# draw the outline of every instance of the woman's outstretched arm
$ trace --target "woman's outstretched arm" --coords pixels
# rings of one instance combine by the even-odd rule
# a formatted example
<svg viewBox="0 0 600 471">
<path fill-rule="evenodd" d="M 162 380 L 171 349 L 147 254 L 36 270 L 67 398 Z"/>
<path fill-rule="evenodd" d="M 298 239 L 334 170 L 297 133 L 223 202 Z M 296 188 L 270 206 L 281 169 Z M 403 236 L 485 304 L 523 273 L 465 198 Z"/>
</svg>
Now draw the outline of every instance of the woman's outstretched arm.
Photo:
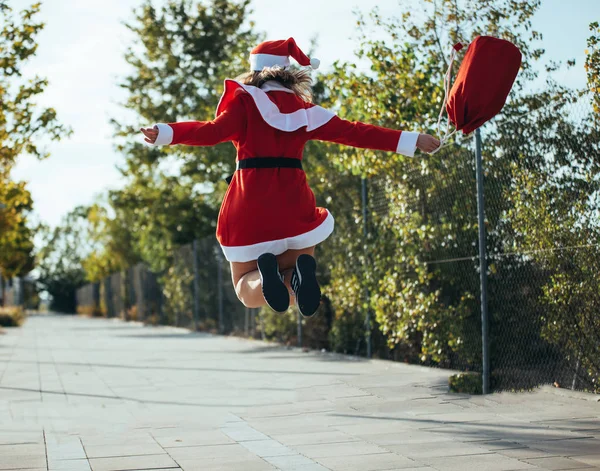
<svg viewBox="0 0 600 471">
<path fill-rule="evenodd" d="M 145 137 L 145 142 L 156 146 L 163 145 L 174 145 L 178 144 L 194 146 L 212 146 L 224 142 L 235 140 L 239 140 L 245 128 L 246 114 L 240 97 L 231 102 L 227 108 L 214 121 L 193 121 L 170 123 L 160 123 L 148 128 L 140 128 Z"/>
<path fill-rule="evenodd" d="M 352 122 L 341 119 L 336 116 L 322 126 L 309 133 L 309 140 L 319 140 L 337 143 L 354 147 L 397 152 L 412 157 L 417 147 L 424 152 L 431 152 L 439 147 L 439 140 L 430 135 L 407 131 L 400 131 L 359 122 Z"/>
</svg>

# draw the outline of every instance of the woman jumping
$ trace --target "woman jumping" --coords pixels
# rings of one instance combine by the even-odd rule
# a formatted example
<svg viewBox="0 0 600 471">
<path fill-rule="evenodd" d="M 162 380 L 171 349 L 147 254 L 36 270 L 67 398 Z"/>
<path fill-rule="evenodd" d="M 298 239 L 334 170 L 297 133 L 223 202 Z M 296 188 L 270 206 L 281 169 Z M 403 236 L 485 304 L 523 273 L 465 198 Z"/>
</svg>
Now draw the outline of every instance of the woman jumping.
<svg viewBox="0 0 600 471">
<path fill-rule="evenodd" d="M 433 152 L 439 145 L 439 141 L 430 135 L 389 129 L 377 126 L 342 120 L 332 112 L 312 103 L 312 81 L 309 70 L 290 69 L 290 55 L 302 66 L 318 67 L 319 61 L 307 57 L 291 39 L 264 42 L 252 50 L 250 57 L 251 71 L 233 80 L 226 80 L 224 93 L 218 105 L 214 121 L 169 123 L 141 129 L 146 141 L 153 145 L 174 145 L 211 146 L 231 140 L 237 151 L 236 169 L 222 203 L 217 224 L 217 238 L 230 265 L 236 295 L 246 307 L 256 308 L 268 304 L 274 311 L 283 312 L 289 307 L 291 295 L 303 316 L 312 316 L 319 306 L 321 294 L 316 277 L 315 246 L 325 240 L 333 231 L 334 219 L 327 209 L 316 207 L 315 197 L 307 182 L 302 166 L 303 149 L 308 140 L 328 141 L 355 147 L 395 152 L 413 157 L 416 147 L 425 152 Z"/>
</svg>

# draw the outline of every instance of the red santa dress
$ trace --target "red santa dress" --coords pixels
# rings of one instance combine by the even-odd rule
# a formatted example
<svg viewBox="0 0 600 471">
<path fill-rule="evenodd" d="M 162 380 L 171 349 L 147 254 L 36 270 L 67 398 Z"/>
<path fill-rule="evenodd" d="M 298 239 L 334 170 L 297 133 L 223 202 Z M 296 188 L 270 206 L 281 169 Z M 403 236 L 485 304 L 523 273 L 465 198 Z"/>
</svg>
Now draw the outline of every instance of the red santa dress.
<svg viewBox="0 0 600 471">
<path fill-rule="evenodd" d="M 327 109 L 306 102 L 289 89 L 275 81 L 268 81 L 260 88 L 226 79 L 224 93 L 218 106 L 215 120 L 203 122 L 181 122 L 156 125 L 159 131 L 155 145 L 177 145 L 210 146 L 231 140 L 237 151 L 237 161 L 258 157 L 281 157 L 302 160 L 304 145 L 310 140 L 328 141 L 355 147 L 396 152 L 410 156 L 414 155 L 418 133 L 393 130 L 377 126 L 343 120 Z M 313 246 L 325 240 L 334 230 L 334 219 L 327 209 L 316 207 L 315 197 L 301 168 L 245 168 L 236 171 L 222 202 L 217 225 L 217 238 L 228 261 L 243 262 L 256 260 L 261 254 L 268 252 L 278 255 L 289 249 L 301 249 Z"/>
</svg>

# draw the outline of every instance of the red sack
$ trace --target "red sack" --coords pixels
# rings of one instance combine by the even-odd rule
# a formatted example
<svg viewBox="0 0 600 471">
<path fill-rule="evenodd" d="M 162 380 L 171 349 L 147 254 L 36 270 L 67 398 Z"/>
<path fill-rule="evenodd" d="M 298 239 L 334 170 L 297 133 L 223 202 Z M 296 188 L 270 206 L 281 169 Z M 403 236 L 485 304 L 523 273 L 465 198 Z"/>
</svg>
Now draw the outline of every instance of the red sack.
<svg viewBox="0 0 600 471">
<path fill-rule="evenodd" d="M 469 134 L 499 113 L 503 106 L 515 80 L 521 64 L 521 54 L 518 48 L 508 41 L 487 36 L 478 36 L 468 47 L 455 81 L 448 97 L 446 109 L 451 122 L 465 134 Z"/>
</svg>

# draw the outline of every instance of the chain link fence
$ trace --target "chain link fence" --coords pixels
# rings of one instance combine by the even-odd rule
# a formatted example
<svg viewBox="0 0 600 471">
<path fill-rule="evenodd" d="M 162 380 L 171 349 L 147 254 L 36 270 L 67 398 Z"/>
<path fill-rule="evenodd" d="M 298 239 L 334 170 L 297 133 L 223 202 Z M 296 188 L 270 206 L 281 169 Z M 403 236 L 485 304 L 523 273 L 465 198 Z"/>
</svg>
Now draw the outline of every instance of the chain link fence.
<svg viewBox="0 0 600 471">
<path fill-rule="evenodd" d="M 510 122 L 489 124 L 483 133 L 483 196 L 485 227 L 488 326 L 489 382 L 493 391 L 529 389 L 544 384 L 594 391 L 600 388 L 600 276 L 597 271 L 600 244 L 599 193 L 600 137 L 597 124 L 590 113 L 589 95 L 539 107 L 535 116 L 527 115 Z M 464 371 L 483 372 L 482 313 L 477 207 L 475 142 L 464 140 L 436 154 L 434 165 L 368 179 L 369 234 L 366 244 L 370 258 L 389 261 L 386 266 L 370 265 L 376 280 L 386 280 L 393 256 L 408 259 L 411 263 L 396 263 L 393 272 L 404 280 L 416 279 L 422 304 L 429 307 L 420 320 L 419 335 L 405 337 L 399 348 L 411 343 L 424 356 L 408 355 L 410 360 Z M 404 308 L 388 301 L 387 312 L 376 316 L 380 323 L 389 321 L 395 308 L 401 317 Z M 400 294 L 410 285 L 406 282 L 396 285 L 399 303 L 411 303 Z M 367 301 L 376 308 L 381 295 Z M 430 337 L 435 338 L 434 347 L 425 344 Z"/>
<path fill-rule="evenodd" d="M 482 133 L 483 201 L 478 201 L 475 140 L 459 136 L 457 142 L 428 158 L 405 161 L 367 179 L 332 173 L 331 198 L 317 194 L 335 214 L 337 229 L 332 239 L 316 250 L 324 295 L 319 315 L 303 321 L 293 309 L 284 315 L 244 308 L 235 295 L 228 265 L 213 237 L 175 249 L 170 267 L 163 273 L 153 274 L 142 263 L 77 291 L 79 312 L 222 333 L 235 333 L 315 348 L 323 348 L 488 375 L 491 391 L 531 389 L 544 383 L 591 391 L 599 391 L 600 367 L 600 293 L 599 256 L 600 133 L 590 111 L 588 95 L 555 103 L 548 103 L 512 121 L 488 123 Z M 485 258 L 486 302 L 482 302 L 482 279 L 479 241 L 478 204 L 482 204 L 485 217 Z M 482 305 L 488 309 L 487 342 L 483 342 Z M 488 352 L 489 369 L 483 365 L 482 351 Z"/>
<path fill-rule="evenodd" d="M 142 262 L 122 272 L 112 274 L 98 283 L 88 284 L 78 289 L 76 294 L 78 313 L 143 322 L 154 325 L 169 325 L 196 330 L 204 330 L 219 333 L 244 333 L 250 336 L 259 336 L 257 309 L 245 309 L 237 299 L 232 283 L 229 265 L 224 258 L 216 241 L 211 237 L 178 248 L 174 251 L 170 267 L 163 273 L 152 273 Z"/>
</svg>

